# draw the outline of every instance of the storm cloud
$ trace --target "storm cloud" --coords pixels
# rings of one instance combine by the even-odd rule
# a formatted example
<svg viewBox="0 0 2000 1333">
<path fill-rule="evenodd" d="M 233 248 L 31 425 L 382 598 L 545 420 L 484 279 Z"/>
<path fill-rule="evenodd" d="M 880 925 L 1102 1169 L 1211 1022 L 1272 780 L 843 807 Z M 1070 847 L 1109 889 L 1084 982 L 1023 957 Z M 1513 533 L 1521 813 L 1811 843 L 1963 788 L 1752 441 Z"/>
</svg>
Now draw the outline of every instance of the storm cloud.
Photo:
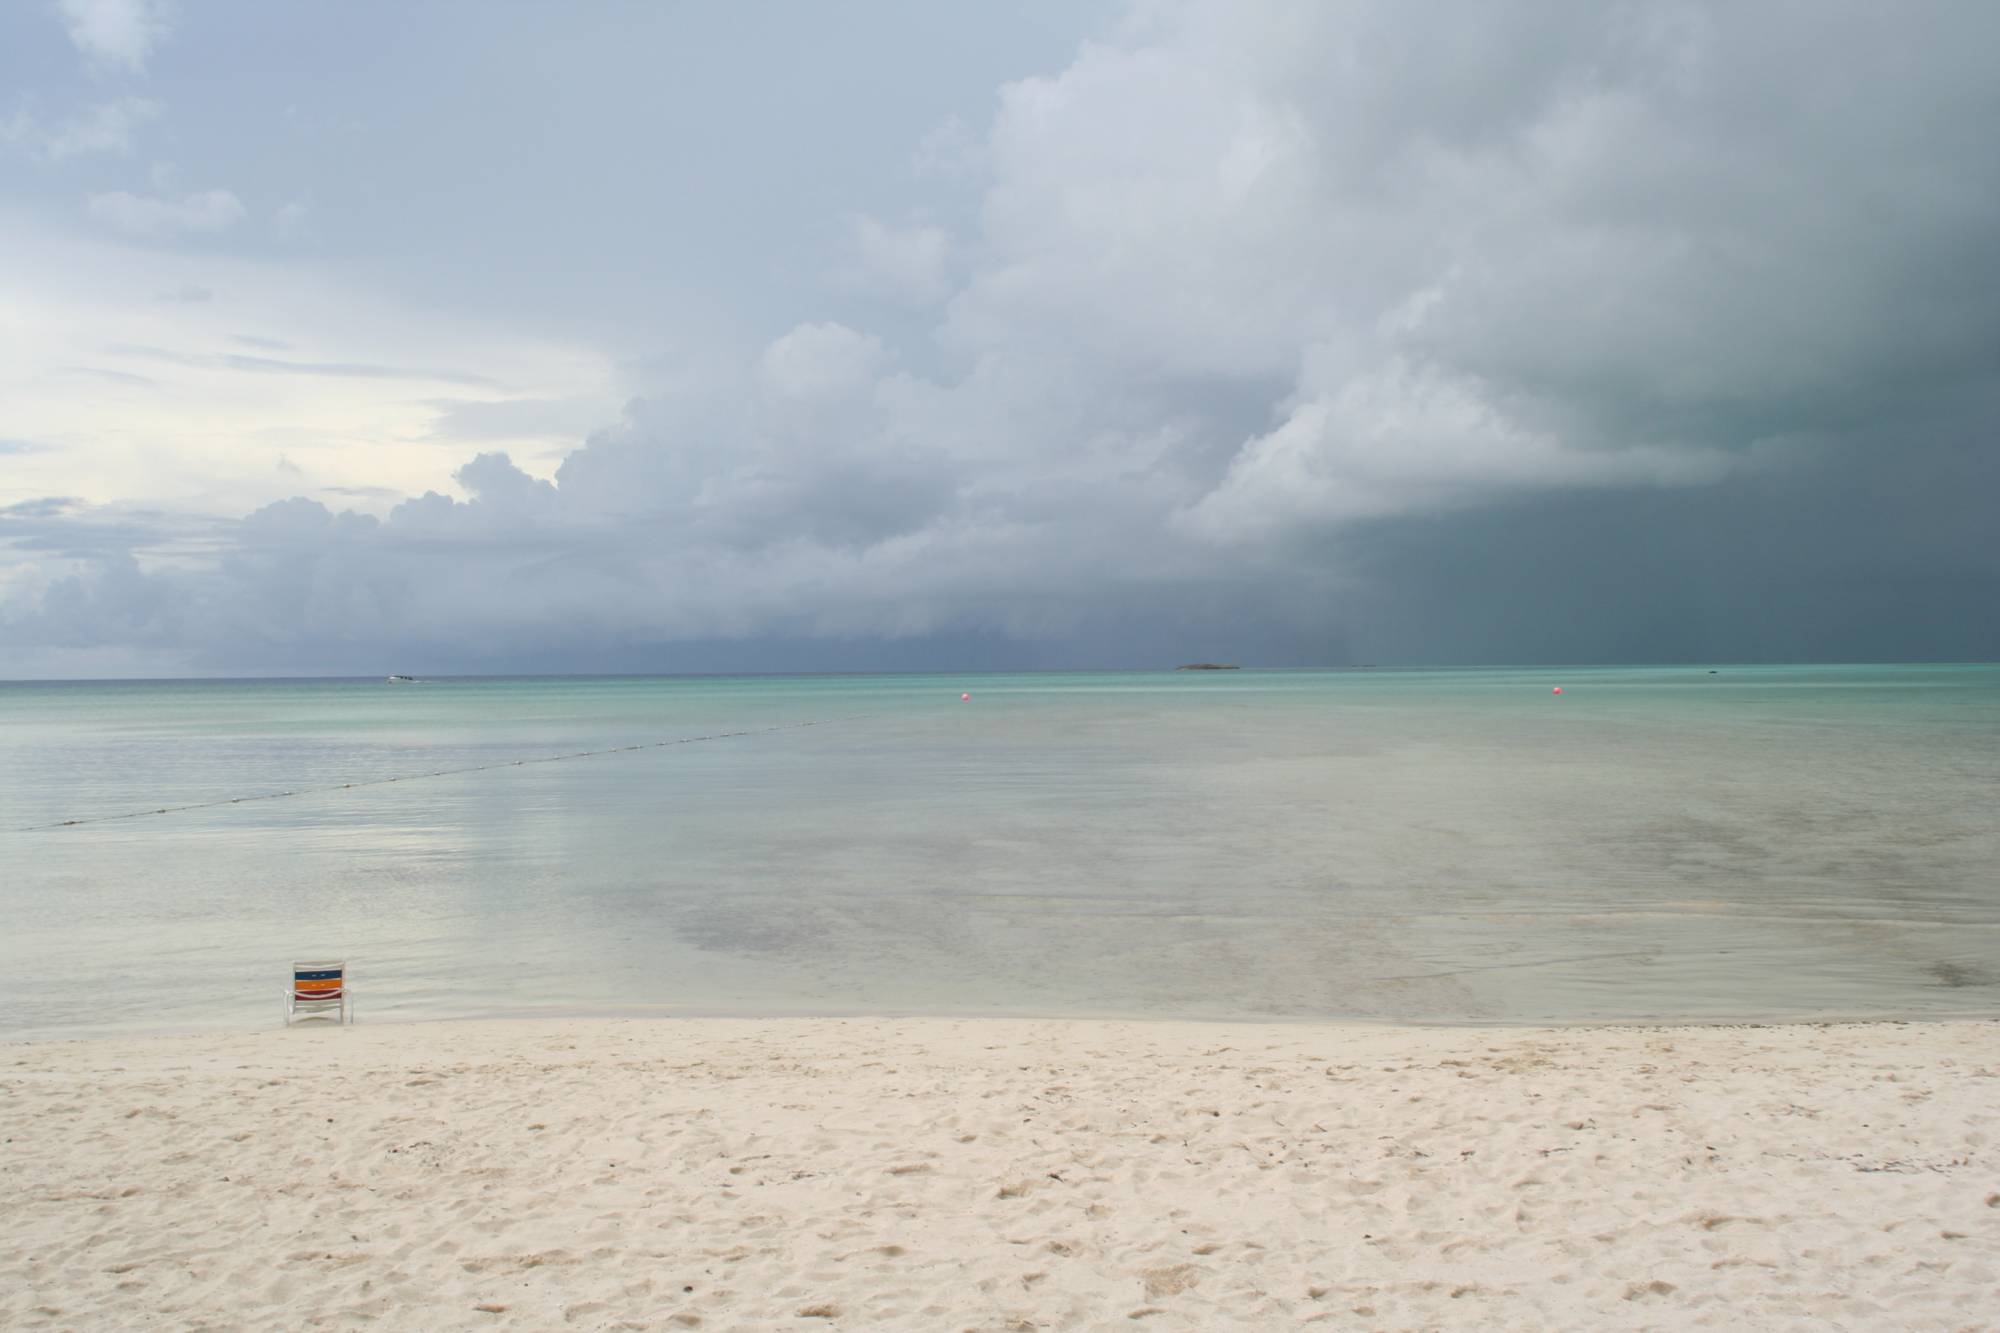
<svg viewBox="0 0 2000 1333">
<path fill-rule="evenodd" d="M 1279 663 L 1991 657 L 2000 652 L 2000 546 L 1991 535 L 2000 489 L 2000 169 L 1994 11 L 1962 4 L 1147 5 L 1081 33 L 1069 59 L 989 89 L 984 123 L 907 126 L 914 193 L 825 215 L 822 278 L 759 334 L 648 361 L 619 416 L 535 459 L 480 445 L 496 432 L 546 435 L 577 419 L 573 400 L 441 400 L 429 446 L 466 441 L 445 484 L 374 514 L 347 510 L 341 486 L 201 523 L 163 519 L 140 497 L 1 509 L 0 671 L 690 670 L 1162 664 L 1196 657 Z M 151 361 L 336 378 L 399 374 L 379 365 L 145 347 Z M 671 252 L 624 256 L 647 270 L 701 261 Z"/>
</svg>

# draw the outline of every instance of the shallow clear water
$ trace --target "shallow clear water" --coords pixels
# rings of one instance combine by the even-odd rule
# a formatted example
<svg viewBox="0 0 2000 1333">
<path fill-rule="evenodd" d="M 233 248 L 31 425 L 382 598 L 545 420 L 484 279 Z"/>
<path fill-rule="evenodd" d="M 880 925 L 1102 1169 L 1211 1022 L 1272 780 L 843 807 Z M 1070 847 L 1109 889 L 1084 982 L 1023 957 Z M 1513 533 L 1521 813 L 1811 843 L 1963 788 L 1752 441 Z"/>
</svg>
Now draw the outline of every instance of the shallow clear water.
<svg viewBox="0 0 2000 1333">
<path fill-rule="evenodd" d="M 363 1019 L 559 1012 L 882 1012 L 1331 1017 L 1457 1022 L 2000 1014 L 2000 667 L 1941 666 L 1189 673 L 891 677 L 0 684 L 0 1032 L 21 1035 L 276 1024 L 287 960 L 326 953 L 351 959 Z"/>
</svg>

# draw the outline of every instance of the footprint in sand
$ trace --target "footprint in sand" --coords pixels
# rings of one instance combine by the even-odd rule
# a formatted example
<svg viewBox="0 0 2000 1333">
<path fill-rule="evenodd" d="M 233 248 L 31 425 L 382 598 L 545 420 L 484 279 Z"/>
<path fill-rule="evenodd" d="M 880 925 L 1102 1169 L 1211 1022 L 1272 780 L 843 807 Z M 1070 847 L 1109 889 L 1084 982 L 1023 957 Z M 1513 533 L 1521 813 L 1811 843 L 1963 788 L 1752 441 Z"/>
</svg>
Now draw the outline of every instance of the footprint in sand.
<svg viewBox="0 0 2000 1333">
<path fill-rule="evenodd" d="M 1146 1298 L 1150 1301 L 1157 1300 L 1189 1290 L 1196 1286 L 1201 1278 L 1201 1271 L 1191 1264 L 1181 1264 L 1142 1270 L 1138 1276 L 1142 1279 Z"/>
</svg>

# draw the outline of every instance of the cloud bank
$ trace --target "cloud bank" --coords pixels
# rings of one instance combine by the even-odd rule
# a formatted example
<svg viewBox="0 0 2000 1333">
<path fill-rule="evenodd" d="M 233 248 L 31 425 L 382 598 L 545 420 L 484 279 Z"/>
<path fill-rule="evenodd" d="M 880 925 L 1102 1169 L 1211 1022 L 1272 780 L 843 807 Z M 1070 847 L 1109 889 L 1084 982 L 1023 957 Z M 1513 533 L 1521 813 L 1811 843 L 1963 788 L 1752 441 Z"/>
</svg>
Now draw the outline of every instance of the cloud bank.
<svg viewBox="0 0 2000 1333">
<path fill-rule="evenodd" d="M 117 511 L 0 514 L 0 538 L 31 559 L 2 615 L 15 670 L 141 662 L 208 670 L 804 668 L 827 665 L 1126 664 L 1200 655 L 1278 661 L 1993 655 L 2000 559 L 1983 531 L 1997 488 L 1991 423 L 2000 404 L 2000 162 L 1987 143 L 2000 101 L 1987 61 L 2000 18 L 1971 6 L 1195 4 L 1140 4 L 1060 70 L 998 88 L 989 125 L 912 135 L 927 180 L 977 193 L 975 207 L 898 226 L 850 213 L 827 257 L 828 290 L 879 300 L 895 317 L 810 310 L 719 373 L 668 378 L 546 467 L 483 451 L 456 469 L 457 496 L 427 492 L 377 517 L 294 498 L 216 527 L 202 550 Z M 103 217 L 132 229 L 230 225 L 214 204 L 104 196 Z M 447 409 L 439 435 L 474 439 L 495 409 Z"/>
</svg>

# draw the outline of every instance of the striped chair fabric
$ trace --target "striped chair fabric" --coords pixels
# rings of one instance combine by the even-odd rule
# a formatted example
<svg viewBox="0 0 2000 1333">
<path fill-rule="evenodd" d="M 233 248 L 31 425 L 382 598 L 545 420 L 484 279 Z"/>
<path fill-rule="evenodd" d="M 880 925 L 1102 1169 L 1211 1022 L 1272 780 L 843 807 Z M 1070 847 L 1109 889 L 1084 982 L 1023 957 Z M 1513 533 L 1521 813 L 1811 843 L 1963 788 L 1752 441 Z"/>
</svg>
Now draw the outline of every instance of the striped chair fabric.
<svg viewBox="0 0 2000 1333">
<path fill-rule="evenodd" d="M 349 1008 L 345 961 L 295 962 L 292 966 L 292 981 L 287 993 L 286 1024 L 290 1023 L 294 1017 L 322 1013 L 329 1009 L 337 1010 L 338 1021 L 348 1021 Z"/>
</svg>

